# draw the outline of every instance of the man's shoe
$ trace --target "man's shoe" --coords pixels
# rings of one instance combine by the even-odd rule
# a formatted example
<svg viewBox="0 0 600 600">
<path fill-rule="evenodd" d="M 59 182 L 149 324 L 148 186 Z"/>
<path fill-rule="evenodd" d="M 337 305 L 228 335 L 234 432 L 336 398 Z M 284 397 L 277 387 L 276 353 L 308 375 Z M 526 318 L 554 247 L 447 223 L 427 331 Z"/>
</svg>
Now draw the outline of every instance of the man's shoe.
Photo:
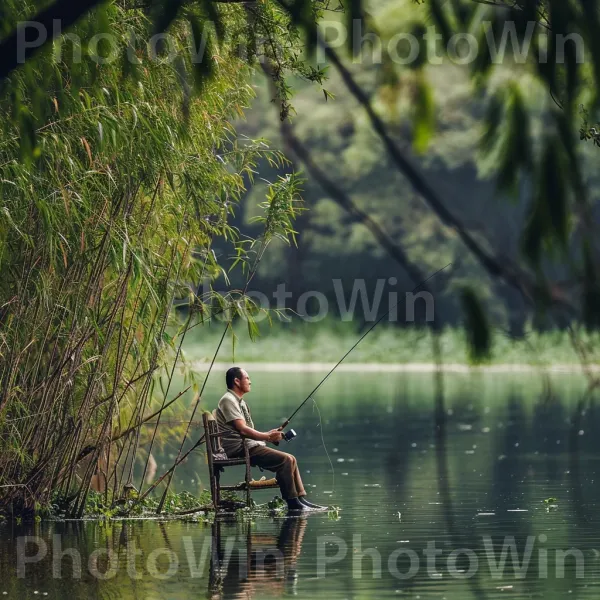
<svg viewBox="0 0 600 600">
<path fill-rule="evenodd" d="M 323 511 L 328 510 L 328 507 L 315 504 L 310 502 L 304 497 L 301 497 L 297 500 L 306 507 L 310 509 L 315 511 L 319 510 Z"/>
<path fill-rule="evenodd" d="M 288 508 L 288 512 L 292 512 L 296 513 L 301 512 L 307 512 L 311 510 L 308 506 L 301 502 L 299 498 L 293 498 L 287 500 Z"/>
</svg>

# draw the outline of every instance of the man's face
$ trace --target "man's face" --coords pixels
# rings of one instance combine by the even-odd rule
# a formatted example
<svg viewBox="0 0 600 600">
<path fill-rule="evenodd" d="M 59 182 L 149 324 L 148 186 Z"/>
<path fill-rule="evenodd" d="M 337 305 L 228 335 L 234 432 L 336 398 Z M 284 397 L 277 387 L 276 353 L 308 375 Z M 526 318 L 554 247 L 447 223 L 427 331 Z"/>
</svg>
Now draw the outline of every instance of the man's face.
<svg viewBox="0 0 600 600">
<path fill-rule="evenodd" d="M 236 378 L 237 384 L 238 382 L 238 387 L 243 394 L 247 393 L 251 391 L 251 382 L 248 373 L 242 369 L 240 378 Z"/>
</svg>

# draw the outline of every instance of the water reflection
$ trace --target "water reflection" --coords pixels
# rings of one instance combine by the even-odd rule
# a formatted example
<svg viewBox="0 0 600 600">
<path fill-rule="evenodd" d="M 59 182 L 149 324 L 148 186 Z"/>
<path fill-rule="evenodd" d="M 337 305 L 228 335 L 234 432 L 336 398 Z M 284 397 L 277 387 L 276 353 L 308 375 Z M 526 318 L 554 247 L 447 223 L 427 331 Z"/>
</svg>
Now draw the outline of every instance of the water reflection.
<svg viewBox="0 0 600 600">
<path fill-rule="evenodd" d="M 298 581 L 297 565 L 302 549 L 302 544 L 307 523 L 307 517 L 289 517 L 281 520 L 281 524 L 277 535 L 255 532 L 250 522 L 244 523 L 243 527 L 247 553 L 232 553 L 230 548 L 224 546 L 223 538 L 236 529 L 236 524 L 228 524 L 220 520 L 215 522 L 212 527 L 212 546 L 209 585 L 209 595 L 210 599 L 239 598 L 250 598 L 268 596 L 281 596 L 285 594 L 296 594 Z"/>
<path fill-rule="evenodd" d="M 475 529 L 472 524 L 457 530 L 454 518 L 455 512 L 452 503 L 448 462 L 447 441 L 447 411 L 445 406 L 444 385 L 443 371 L 437 370 L 435 377 L 435 407 L 434 411 L 436 459 L 438 488 L 438 493 L 442 503 L 446 526 L 453 548 L 466 548 L 471 549 L 476 547 Z M 486 600 L 485 592 L 481 585 L 479 572 L 475 572 L 474 576 L 468 578 L 469 587 L 474 597 L 478 600 Z M 462 562 L 457 561 L 456 569 L 462 573 L 468 572 L 471 566 L 466 556 L 462 556 Z M 468 427 L 472 428 L 473 424 L 468 422 Z"/>
</svg>

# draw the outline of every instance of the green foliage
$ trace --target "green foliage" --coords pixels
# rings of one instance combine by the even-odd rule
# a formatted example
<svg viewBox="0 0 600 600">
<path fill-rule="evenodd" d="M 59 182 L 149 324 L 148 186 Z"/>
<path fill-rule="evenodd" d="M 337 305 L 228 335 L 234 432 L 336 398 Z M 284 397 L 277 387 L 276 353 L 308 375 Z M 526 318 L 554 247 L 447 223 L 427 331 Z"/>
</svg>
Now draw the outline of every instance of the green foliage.
<svg viewBox="0 0 600 600">
<path fill-rule="evenodd" d="M 187 511 L 202 506 L 206 506 L 211 504 L 210 492 L 206 490 L 201 497 L 196 497 L 192 494 L 186 491 L 184 491 L 178 494 L 171 492 L 168 493 L 164 506 L 164 510 L 166 514 L 174 513 L 180 511 Z"/>
<path fill-rule="evenodd" d="M 171 310 L 175 297 L 191 306 L 190 319 L 205 314 L 216 295 L 197 298 L 188 283 L 219 278 L 226 271 L 211 248 L 216 239 L 240 241 L 240 232 L 229 223 L 248 183 L 253 181 L 259 158 L 281 167 L 284 158 L 261 141 L 238 137 L 230 122 L 242 114 L 252 98 L 249 63 L 237 54 L 237 43 L 248 25 L 244 7 L 183 7 L 183 3 L 154 4 L 151 14 L 120 1 L 102 7 L 79 22 L 73 30 L 84 41 L 100 31 L 111 31 L 121 56 L 99 67 L 87 42 L 81 46 L 81 61 L 67 40 L 57 53 L 49 46 L 11 76 L 0 91 L 0 194 L 0 271 L 0 429 L 0 503 L 47 504 L 52 493 L 72 499 L 71 514 L 83 514 L 91 478 L 108 480 L 110 489 L 104 501 L 92 494 L 92 510 L 111 511 L 141 445 L 148 440 L 139 432 L 142 419 L 165 403 L 171 363 L 178 354 L 178 337 L 165 334 L 167 325 L 185 330 Z M 277 180 L 268 193 L 264 239 L 294 237 L 292 222 L 298 210 L 298 177 Z M 197 67 L 188 28 L 217 17 L 216 35 Z M 154 32 L 168 29 L 179 55 L 172 63 L 159 47 L 156 57 L 148 56 L 144 42 Z M 239 291 L 230 314 L 252 315 L 252 303 Z M 20 19 L 22 7 L 15 2 L 2 7 L 7 21 Z M 285 68 L 292 68 L 293 39 L 285 32 Z M 201 84 L 201 97 L 191 94 L 193 82 Z M 241 257 L 250 259 L 242 244 Z"/>
<path fill-rule="evenodd" d="M 309 0 L 282 0 L 281 4 L 287 11 L 291 19 L 291 22 L 297 30 L 304 32 L 306 50 L 312 56 L 316 48 L 317 42 L 317 23 L 320 3 Z"/>
<path fill-rule="evenodd" d="M 116 507 L 105 504 L 105 495 L 99 492 L 91 491 L 88 495 L 86 500 L 85 513 L 87 515 L 95 518 L 108 520 L 117 515 L 120 510 Z"/>
<path fill-rule="evenodd" d="M 141 516 L 151 518 L 156 516 L 157 499 L 151 497 L 147 497 L 140 500 L 134 497 L 124 498 L 114 501 L 108 500 L 106 494 L 91 490 L 87 496 L 83 514 L 87 518 L 92 518 L 102 520 L 120 519 L 124 517 Z M 161 516 L 173 517 L 196 508 L 203 508 L 205 513 L 212 504 L 210 490 L 204 490 L 198 497 L 187 491 L 179 493 L 169 492 Z M 43 519 L 62 519 L 69 515 L 70 500 L 54 494 L 51 504 L 47 507 L 40 506 L 36 508 L 36 517 Z M 231 499 L 240 500 L 234 494 Z"/>
<path fill-rule="evenodd" d="M 170 2 L 153 2 L 155 11 L 155 14 L 153 18 L 154 24 L 154 33 L 163 33 L 168 29 L 175 19 L 185 3 L 184 0 L 174 0 Z"/>
<path fill-rule="evenodd" d="M 589 111 L 581 103 L 580 108 L 580 114 L 582 119 L 582 123 L 580 129 L 580 140 L 585 141 L 592 140 L 594 146 L 600 146 L 600 125 L 593 127 L 588 123 L 589 117 Z"/>
<path fill-rule="evenodd" d="M 495 167 L 498 174 L 498 185 L 501 190 L 510 192 L 515 196 L 518 191 L 518 185 L 521 174 L 529 175 L 532 167 L 530 123 L 530 119 L 521 90 L 515 85 L 509 85 L 498 89 L 489 102 L 486 116 L 485 131 L 481 143 L 481 147 L 485 155 L 493 154 Z"/>
<path fill-rule="evenodd" d="M 548 498 L 543 500 L 543 501 L 546 506 L 546 512 L 552 512 L 558 510 L 559 507 L 557 503 L 559 499 L 552 497 Z"/>
<path fill-rule="evenodd" d="M 281 497 L 279 496 L 275 496 L 272 500 L 268 501 L 267 504 L 268 509 L 277 511 L 282 510 L 286 507 L 285 503 Z"/>
<path fill-rule="evenodd" d="M 387 133 L 402 149 L 412 120 L 413 147 L 424 155 L 418 165 L 447 208 L 499 265 L 507 265 L 510 275 L 502 281 L 487 280 L 476 260 L 462 252 L 462 242 L 424 207 L 391 167 L 388 155 L 365 122 L 363 110 L 357 110 L 334 75 L 328 87 L 336 95 L 336 112 L 300 91 L 296 102 L 311 119 L 296 119 L 296 131 L 318 163 L 365 211 L 377 218 L 417 264 L 433 269 L 460 256 L 454 289 L 466 282 L 480 286 L 490 321 L 520 329 L 530 311 L 537 314 L 536 323 L 546 323 L 562 311 L 560 322 L 574 318 L 584 321 L 583 306 L 591 307 L 592 276 L 596 269 L 586 268 L 581 251 L 582 243 L 588 244 L 590 265 L 599 263 L 595 231 L 598 194 L 594 149 L 578 144 L 578 137 L 600 145 L 597 122 L 596 30 L 598 19 L 597 2 L 539 0 L 485 4 L 466 0 L 417 2 L 375 2 L 369 6 L 367 26 L 379 34 L 383 44 L 383 64 L 370 63 L 371 51 L 353 61 L 352 74 L 387 125 Z M 388 277 L 395 267 L 360 224 L 356 225 L 322 192 L 308 185 L 307 203 L 315 208 L 306 220 L 297 263 L 287 258 L 294 253 L 281 249 L 279 259 L 272 261 L 273 282 L 290 268 L 306 280 L 300 292 L 323 284 L 322 280 L 342 277 L 346 281 L 366 272 Z M 453 66 L 451 57 L 443 55 L 443 65 L 403 66 L 393 62 L 385 45 L 399 32 L 418 31 L 433 22 L 447 43 L 454 34 L 474 33 L 480 41 L 477 59 L 469 68 Z M 497 50 L 513 23 L 516 27 L 516 43 L 509 41 L 504 58 L 495 56 L 488 38 L 494 37 Z M 457 296 L 445 287 L 442 302 L 452 313 L 450 320 L 456 323 Z M 575 41 L 557 37 L 580 33 L 584 42 L 584 62 Z M 480 154 L 474 159 L 474 140 L 481 131 Z M 500 201 L 509 196 L 513 204 L 493 201 L 494 191 Z M 432 94 L 425 96 L 421 81 L 428 84 Z M 315 263 L 319 265 L 320 280 L 312 274 Z M 367 287 L 372 297 L 375 284 L 372 280 Z M 510 287 L 521 290 L 517 301 Z M 489 181 L 475 178 L 474 169 Z M 587 15 L 590 10 L 596 14 L 588 23 Z M 346 20 L 355 8 L 347 6 Z M 544 56 L 545 40 L 548 44 L 547 60 Z M 329 260 L 332 255 L 349 260 Z"/>
<path fill-rule="evenodd" d="M 258 206 L 264 210 L 264 215 L 254 217 L 250 222 L 263 224 L 263 231 L 257 242 L 265 246 L 273 239 L 278 239 L 288 244 L 290 239 L 296 244 L 296 232 L 293 228 L 293 222 L 301 211 L 300 186 L 301 182 L 297 174 L 292 173 L 284 177 L 280 177 L 278 181 L 268 187 L 266 201 Z"/>
</svg>

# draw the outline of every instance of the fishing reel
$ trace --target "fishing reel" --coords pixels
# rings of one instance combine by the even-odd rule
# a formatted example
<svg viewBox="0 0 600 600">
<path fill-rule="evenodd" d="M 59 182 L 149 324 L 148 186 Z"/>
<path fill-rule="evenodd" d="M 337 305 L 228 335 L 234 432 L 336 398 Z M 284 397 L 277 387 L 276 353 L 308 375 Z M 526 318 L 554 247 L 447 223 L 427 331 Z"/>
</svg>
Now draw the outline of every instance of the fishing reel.
<svg viewBox="0 0 600 600">
<path fill-rule="evenodd" d="M 288 442 L 295 438 L 297 435 L 295 431 L 296 430 L 291 429 L 290 430 L 282 434 L 282 439 Z M 274 446 L 279 446 L 279 442 L 274 442 Z"/>
<path fill-rule="evenodd" d="M 288 442 L 295 438 L 297 435 L 295 431 L 296 430 L 291 429 L 290 430 L 284 433 L 283 435 L 283 439 Z"/>
</svg>

